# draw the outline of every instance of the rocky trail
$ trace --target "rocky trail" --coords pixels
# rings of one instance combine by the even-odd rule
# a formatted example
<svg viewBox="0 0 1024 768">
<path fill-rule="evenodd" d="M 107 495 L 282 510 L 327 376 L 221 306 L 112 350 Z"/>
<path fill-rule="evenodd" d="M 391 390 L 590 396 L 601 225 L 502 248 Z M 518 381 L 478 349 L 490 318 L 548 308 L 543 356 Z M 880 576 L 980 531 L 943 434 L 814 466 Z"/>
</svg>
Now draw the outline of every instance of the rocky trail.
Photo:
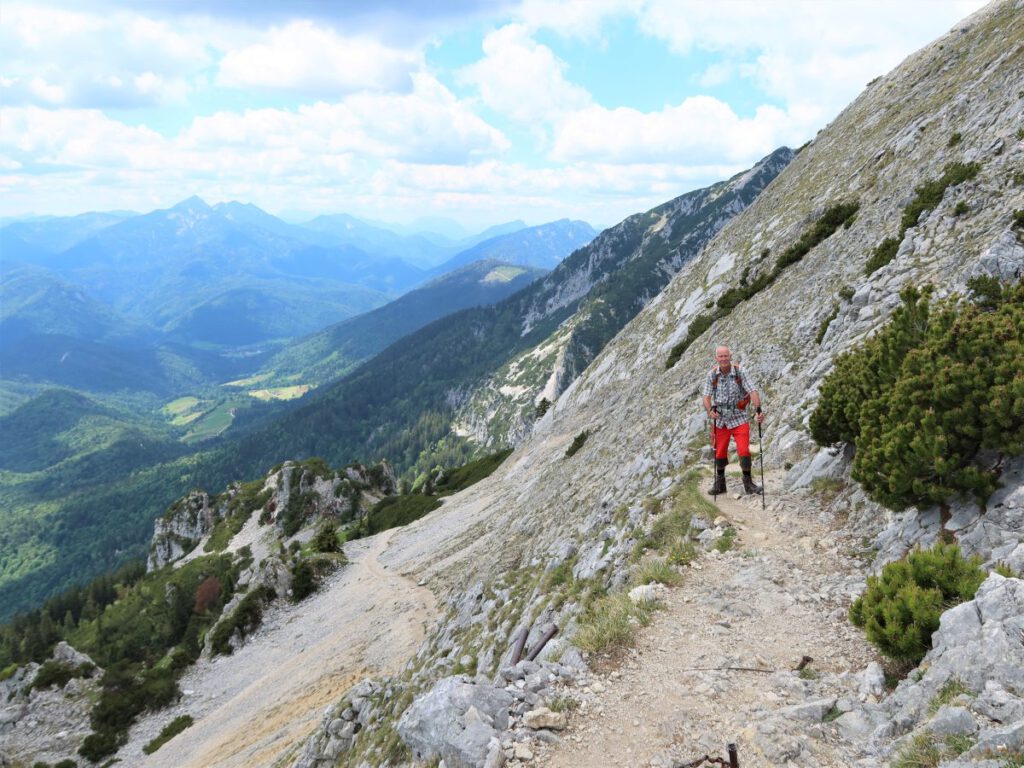
<svg viewBox="0 0 1024 768">
<path fill-rule="evenodd" d="M 793 495 L 769 497 L 766 512 L 755 495 L 737 499 L 730 495 L 716 499 L 722 515 L 738 532 L 732 550 L 722 553 L 712 550 L 685 569 L 685 583 L 668 591 L 662 611 L 640 632 L 636 646 L 619 659 L 598 659 L 597 670 L 566 690 L 566 697 L 578 703 L 559 742 L 536 753 L 532 763 L 559 768 L 680 765 L 704 756 L 725 757 L 726 742 L 737 742 L 741 766 L 851 766 L 856 760 L 828 720 L 845 710 L 843 699 L 857 698 L 866 665 L 875 658 L 860 632 L 850 625 L 846 615 L 854 587 L 862 578 L 862 566 L 847 550 L 847 545 L 818 514 L 816 497 Z M 801 673 L 795 669 L 805 655 L 813 659 Z M 781 487 L 776 478 L 769 478 L 769 489 Z"/>
<path fill-rule="evenodd" d="M 379 560 L 395 530 L 345 545 L 351 563 L 329 579 L 319 591 L 298 605 L 283 603 L 268 610 L 255 642 L 248 642 L 229 656 L 201 661 L 181 679 L 180 686 L 186 694 L 176 707 L 164 710 L 137 723 L 119 757 L 128 764 L 153 768 L 186 768 L 267 766 L 314 729 L 325 707 L 337 700 L 351 685 L 363 677 L 396 673 L 420 645 L 435 609 L 433 593 L 389 569 Z M 141 747 L 157 735 L 164 725 L 182 714 L 190 714 L 196 723 L 148 757 Z"/>
</svg>

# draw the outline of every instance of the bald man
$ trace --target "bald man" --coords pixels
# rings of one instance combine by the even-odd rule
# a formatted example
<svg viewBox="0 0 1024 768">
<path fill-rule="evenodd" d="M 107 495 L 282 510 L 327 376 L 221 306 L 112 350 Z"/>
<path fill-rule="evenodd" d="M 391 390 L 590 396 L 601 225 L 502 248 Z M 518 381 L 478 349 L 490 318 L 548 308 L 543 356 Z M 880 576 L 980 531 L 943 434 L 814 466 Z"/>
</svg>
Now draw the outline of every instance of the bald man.
<svg viewBox="0 0 1024 768">
<path fill-rule="evenodd" d="M 716 473 L 714 483 L 708 492 L 715 495 L 726 492 L 725 470 L 728 463 L 728 448 L 730 440 L 734 438 L 742 472 L 744 491 L 749 494 L 762 494 L 762 488 L 753 482 L 751 472 L 752 464 L 749 450 L 750 430 L 746 407 L 748 403 L 754 405 L 756 422 L 762 423 L 764 418 L 757 386 L 748 372 L 732 362 L 732 353 L 728 347 L 720 346 L 715 351 L 716 363 L 706 378 L 703 391 L 703 405 L 711 421 Z"/>
</svg>

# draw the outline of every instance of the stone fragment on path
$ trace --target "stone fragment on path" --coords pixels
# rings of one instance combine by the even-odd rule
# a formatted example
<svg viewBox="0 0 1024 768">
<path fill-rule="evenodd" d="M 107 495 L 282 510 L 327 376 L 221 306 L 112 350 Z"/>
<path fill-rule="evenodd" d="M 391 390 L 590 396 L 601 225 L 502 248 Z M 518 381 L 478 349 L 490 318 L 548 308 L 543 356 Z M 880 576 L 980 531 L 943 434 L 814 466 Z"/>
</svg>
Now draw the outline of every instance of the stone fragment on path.
<svg viewBox="0 0 1024 768">
<path fill-rule="evenodd" d="M 540 707 L 525 713 L 523 720 L 525 725 L 534 730 L 548 729 L 553 730 L 563 730 L 567 725 L 565 713 L 555 712 L 546 707 Z"/>
</svg>

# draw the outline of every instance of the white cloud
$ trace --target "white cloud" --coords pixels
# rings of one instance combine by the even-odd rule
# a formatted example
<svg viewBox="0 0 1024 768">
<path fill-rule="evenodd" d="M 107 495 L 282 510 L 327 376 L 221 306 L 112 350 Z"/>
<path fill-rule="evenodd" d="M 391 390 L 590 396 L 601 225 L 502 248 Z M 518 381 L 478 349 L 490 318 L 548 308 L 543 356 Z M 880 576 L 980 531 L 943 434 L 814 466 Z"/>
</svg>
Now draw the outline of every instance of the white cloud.
<svg viewBox="0 0 1024 768">
<path fill-rule="evenodd" d="M 521 124 L 535 126 L 556 120 L 561 114 L 585 107 L 591 103 L 590 94 L 584 89 L 568 81 L 564 75 L 565 63 L 556 57 L 551 49 L 534 41 L 525 26 L 518 24 L 509 24 L 487 35 L 483 41 L 484 58 L 460 71 L 460 79 L 477 87 L 484 104 L 499 113 Z"/>
<path fill-rule="evenodd" d="M 576 37 L 592 40 L 599 38 L 601 29 L 607 18 L 628 13 L 637 14 L 642 4 L 641 0 L 524 0 L 514 14 L 529 30 L 550 29 L 566 37 Z"/>
<path fill-rule="evenodd" d="M 422 55 L 415 51 L 389 48 L 370 38 L 360 37 L 342 37 L 330 29 L 319 27 L 308 21 L 295 21 L 283 27 L 272 27 L 261 40 L 238 50 L 228 51 L 220 63 L 217 84 L 228 87 L 280 90 L 325 96 L 336 96 L 359 90 L 408 90 L 411 85 L 410 74 L 422 67 Z"/>
<path fill-rule="evenodd" d="M 613 163 L 725 164 L 748 163 L 803 134 L 808 128 L 792 115 L 770 106 L 759 107 L 752 118 L 741 118 L 725 103 L 712 97 L 697 96 L 657 112 L 645 113 L 629 108 L 608 109 L 595 105 L 566 117 L 558 127 L 552 152 L 552 159 L 563 162 L 585 159 Z"/>
<path fill-rule="evenodd" d="M 0 28 L 0 46 L 5 52 L 5 77 L 3 88 L 4 104 L 41 104 L 50 106 L 129 107 L 180 102 L 189 89 L 189 79 L 209 63 L 209 54 L 200 38 L 132 13 L 117 13 L 106 16 L 12 3 L 4 6 L 3 24 Z"/>
<path fill-rule="evenodd" d="M 711 4 L 697 0 L 646 0 L 636 9 L 638 26 L 648 35 L 667 44 L 682 57 L 697 49 L 720 54 L 724 59 L 704 72 L 703 85 L 721 85 L 730 71 L 753 80 L 767 98 L 778 99 L 789 107 L 800 105 L 805 112 L 813 105 L 821 123 L 831 118 L 862 90 L 867 81 L 892 69 L 915 47 L 920 47 L 946 31 L 956 21 L 982 6 L 985 0 L 963 0 L 939 3 L 921 0 L 850 2 L 821 2 L 817 0 L 798 0 L 786 3 L 765 3 L 758 0 L 732 0 L 728 3 Z"/>
</svg>

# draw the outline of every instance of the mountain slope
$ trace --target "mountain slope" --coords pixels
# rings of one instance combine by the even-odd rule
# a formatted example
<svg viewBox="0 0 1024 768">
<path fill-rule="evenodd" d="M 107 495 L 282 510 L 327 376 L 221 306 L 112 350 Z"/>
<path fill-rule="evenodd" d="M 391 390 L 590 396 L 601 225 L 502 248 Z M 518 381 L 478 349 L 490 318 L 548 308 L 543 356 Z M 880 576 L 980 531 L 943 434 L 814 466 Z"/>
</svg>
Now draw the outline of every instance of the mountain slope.
<svg viewBox="0 0 1024 768">
<path fill-rule="evenodd" d="M 689 262 L 730 219 L 748 206 L 795 156 L 792 150 L 781 147 L 749 170 L 719 184 L 684 195 L 636 218 L 635 226 L 648 229 L 612 279 L 602 279 L 600 268 L 581 282 L 585 286 L 590 278 L 598 280 L 574 313 L 553 335 L 508 361 L 460 407 L 456 420 L 456 430 L 484 446 L 511 444 L 522 438 L 533 422 L 537 405 L 543 399 L 552 402 L 575 380 L 600 351 L 651 298 L 656 296 L 685 263 Z M 560 296 L 560 302 L 574 298 L 574 293 Z M 580 261 L 580 270 L 594 268 Z"/>
<path fill-rule="evenodd" d="M 568 254 L 590 242 L 598 232 L 584 222 L 564 219 L 534 227 L 528 227 L 485 240 L 457 254 L 433 270 L 433 274 L 441 274 L 481 259 L 493 259 L 516 265 L 552 269 Z"/>
<path fill-rule="evenodd" d="M 3 282 L 0 286 L 0 334 L 6 345 L 31 334 L 56 334 L 98 342 L 118 341 L 141 344 L 153 333 L 137 323 L 131 323 L 110 308 L 78 287 L 70 284 L 48 270 L 39 267 L 12 264 L 5 265 Z"/>
<path fill-rule="evenodd" d="M 303 457 L 318 455 L 335 464 L 370 456 L 385 457 L 403 471 L 419 461 L 457 463 L 475 449 L 450 436 L 455 407 L 508 360 L 546 340 L 594 288 L 612 280 L 633 261 L 666 271 L 692 257 L 694 249 L 744 206 L 744 195 L 755 196 L 790 158 L 790 150 L 780 150 L 748 176 L 757 183 L 741 183 L 745 176 L 688 194 L 649 213 L 632 216 L 567 257 L 549 275 L 492 307 L 467 310 L 446 317 L 395 343 L 345 379 L 314 394 L 288 414 L 226 448 L 221 467 L 247 468 L 248 473 L 286 456 Z M 636 311 L 635 297 L 625 297 L 621 323 Z M 210 468 L 214 478 L 226 470 Z M 425 449 L 434 453 L 420 457 Z"/>
<path fill-rule="evenodd" d="M 541 270 L 508 265 L 492 260 L 478 262 L 450 272 L 416 289 L 381 307 L 327 328 L 307 338 L 291 343 L 266 364 L 265 370 L 273 374 L 269 382 L 282 384 L 297 381 L 316 386 L 339 377 L 400 338 L 447 314 L 470 307 L 492 304 L 519 290 L 543 274 Z"/>
<path fill-rule="evenodd" d="M 328 755 L 353 764 L 374 758 L 373 745 L 402 732 L 398 722 L 409 701 L 439 701 L 442 680 L 457 685 L 452 660 L 468 657 L 503 690 L 508 679 L 495 674 L 506 664 L 514 637 L 526 630 L 530 648 L 553 623 L 561 631 L 539 657 L 575 667 L 589 589 L 624 593 L 634 582 L 636 556 L 666 560 L 654 541 L 682 517 L 693 516 L 714 540 L 713 517 L 693 496 L 704 494 L 684 473 L 699 472 L 708 435 L 699 392 L 716 344 L 728 343 L 758 379 L 765 394 L 764 464 L 794 486 L 820 478 L 836 489 L 835 520 L 849 537 L 823 543 L 808 537 L 805 518 L 824 514 L 806 492 L 768 510 L 815 560 L 822 544 L 856 547 L 863 535 L 878 548 L 888 541 L 901 551 L 940 536 L 940 509 L 896 513 L 882 509 L 849 484 L 849 457 L 813 445 L 806 422 L 834 357 L 878 330 L 892 313 L 902 288 L 933 283 L 940 294 L 963 290 L 975 274 L 1017 279 L 1024 273 L 1024 243 L 1013 212 L 1024 210 L 1024 151 L 1018 118 L 1024 93 L 1024 16 L 1012 1 L 990 5 L 877 81 L 815 138 L 748 209 L 734 219 L 609 343 L 494 475 L 424 519 L 394 534 L 384 557 L 397 572 L 414 574 L 447 598 L 447 613 L 402 676 L 374 682 L 389 692 L 368 705 L 352 696 L 339 701 L 331 716 L 355 704 L 376 730 L 336 748 L 326 719 L 294 764 L 303 768 Z M 788 671 L 798 656 L 790 646 L 778 689 L 759 686 L 755 720 L 735 735 L 751 764 L 836 764 L 819 754 L 839 740 L 868 764 L 884 764 L 895 755 L 893 739 L 913 733 L 942 679 L 910 699 L 916 675 L 901 684 L 903 712 L 855 706 L 866 728 L 836 728 L 802 706 L 815 686 Z M 674 635 L 694 635 L 694 657 L 680 660 L 667 679 L 650 679 L 639 709 L 695 689 L 686 667 L 761 666 L 753 657 L 732 658 L 728 640 L 737 627 L 748 628 L 749 605 L 780 585 L 758 583 L 766 563 L 781 568 L 778 577 L 788 588 L 779 613 L 796 618 L 805 588 L 802 559 L 762 558 L 756 539 L 742 557 L 729 556 L 731 580 L 708 586 L 716 591 L 695 622 L 674 628 Z M 995 548 L 1020 546 L 1019 510 L 998 511 L 1024 494 L 1019 458 L 995 507 L 957 501 L 957 539 L 992 565 Z M 913 218 L 890 263 L 866 276 L 867 259 L 885 238 L 896 236 L 916 189 L 955 162 L 979 162 L 978 175 L 946 189 L 939 200 Z M 735 293 L 748 266 L 746 286 L 771 273 L 835 203 L 859 201 L 860 210 L 756 291 Z M 663 722 L 645 723 L 644 749 L 694 743 L 689 722 L 673 713 Z M 724 298 L 732 310 L 711 323 L 669 368 L 669 354 L 698 318 Z M 724 670 L 706 680 L 706 696 L 717 701 L 733 694 L 738 676 Z M 858 593 L 863 580 L 832 584 L 833 595 L 807 594 L 805 599 L 820 607 Z M 950 623 L 963 636 L 991 641 L 976 619 L 969 630 L 959 619 L 977 615 L 976 606 L 962 606 Z M 834 668 L 828 659 L 821 670 L 831 679 L 862 680 L 863 669 Z M 495 687 L 483 685 L 457 689 L 468 700 L 482 701 Z M 696 656 L 707 635 L 719 636 L 719 650 L 710 659 Z M 723 747 L 717 717 L 699 750 Z M 981 696 L 988 681 L 974 669 L 970 691 Z M 545 671 L 526 666 L 510 677 L 544 678 Z M 973 653 L 958 657 L 962 671 L 980 661 Z M 788 637 L 797 643 L 805 628 L 794 620 Z M 566 449 L 583 433 L 587 439 L 571 458 Z M 450 709 L 431 723 L 458 722 Z M 434 755 L 419 740 L 414 747 L 425 760 Z M 1019 708 L 1006 732 L 1022 727 Z M 496 737 L 509 744 L 513 734 L 497 730 Z M 1000 614 L 1019 626 L 1019 612 Z M 601 755 L 615 765 L 622 755 Z M 749 514 L 765 516 L 756 502 Z"/>
</svg>

